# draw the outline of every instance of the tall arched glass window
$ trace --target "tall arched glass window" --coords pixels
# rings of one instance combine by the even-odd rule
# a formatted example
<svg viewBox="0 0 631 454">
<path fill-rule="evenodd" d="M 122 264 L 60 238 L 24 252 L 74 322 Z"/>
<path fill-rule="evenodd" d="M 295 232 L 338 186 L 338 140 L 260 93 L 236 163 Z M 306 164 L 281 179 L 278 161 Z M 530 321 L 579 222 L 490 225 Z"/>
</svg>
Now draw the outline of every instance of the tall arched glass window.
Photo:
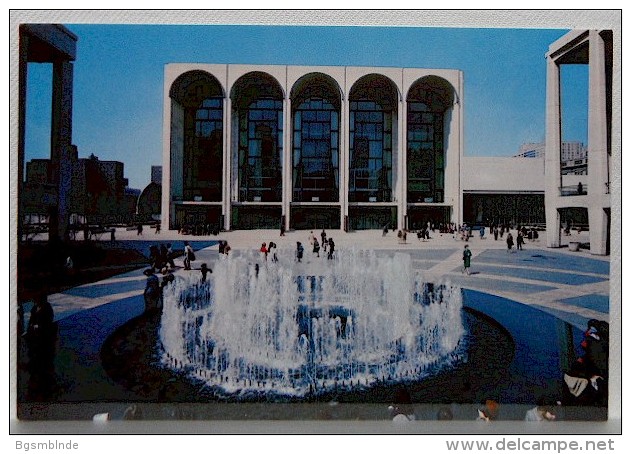
<svg viewBox="0 0 631 454">
<path fill-rule="evenodd" d="M 339 201 L 339 115 L 334 105 L 326 99 L 315 97 L 310 97 L 299 104 L 294 113 L 293 122 L 293 200 L 299 202 L 307 201 L 334 202 Z"/>
<path fill-rule="evenodd" d="M 223 125 L 223 98 L 219 97 L 205 98 L 196 109 L 188 109 L 186 113 L 185 129 L 184 170 L 184 200 L 200 199 L 204 201 L 220 201 L 222 197 Z"/>
<path fill-rule="evenodd" d="M 350 155 L 349 178 L 349 202 L 382 202 L 391 200 L 392 188 L 392 112 L 386 112 L 378 103 L 371 101 L 350 101 Z"/>
<path fill-rule="evenodd" d="M 250 103 L 247 109 L 239 110 L 239 155 L 238 159 L 239 185 L 239 201 L 254 201 L 273 202 L 282 200 L 282 135 L 283 109 L 282 100 L 268 99 L 259 99 Z"/>
<path fill-rule="evenodd" d="M 444 123 L 445 111 L 453 104 L 453 88 L 445 81 L 436 77 L 430 77 L 414 85 L 410 90 L 407 101 L 407 194 L 409 203 L 444 203 L 445 173 L 445 140 Z"/>
</svg>

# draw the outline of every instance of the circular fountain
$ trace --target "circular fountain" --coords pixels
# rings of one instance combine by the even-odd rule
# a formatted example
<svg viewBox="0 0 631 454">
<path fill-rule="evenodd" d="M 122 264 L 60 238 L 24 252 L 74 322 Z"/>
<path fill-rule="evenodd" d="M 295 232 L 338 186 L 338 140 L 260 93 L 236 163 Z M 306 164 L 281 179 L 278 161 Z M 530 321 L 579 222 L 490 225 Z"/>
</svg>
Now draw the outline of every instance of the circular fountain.
<svg viewBox="0 0 631 454">
<path fill-rule="evenodd" d="M 203 381 L 219 395 L 232 396 L 283 395 L 301 398 L 331 392 L 365 390 L 379 384 L 416 382 L 453 366 L 466 359 L 465 333 L 462 317 L 462 295 L 458 287 L 425 283 L 413 269 L 410 255 L 398 253 L 391 257 L 378 257 L 373 251 L 352 250 L 341 252 L 334 261 L 319 259 L 300 264 L 294 263 L 292 251 L 279 251 L 279 262 L 264 261 L 259 255 L 221 256 L 215 265 L 211 280 L 201 282 L 199 273 L 190 273 L 165 288 L 163 312 L 159 329 L 163 364 Z"/>
</svg>

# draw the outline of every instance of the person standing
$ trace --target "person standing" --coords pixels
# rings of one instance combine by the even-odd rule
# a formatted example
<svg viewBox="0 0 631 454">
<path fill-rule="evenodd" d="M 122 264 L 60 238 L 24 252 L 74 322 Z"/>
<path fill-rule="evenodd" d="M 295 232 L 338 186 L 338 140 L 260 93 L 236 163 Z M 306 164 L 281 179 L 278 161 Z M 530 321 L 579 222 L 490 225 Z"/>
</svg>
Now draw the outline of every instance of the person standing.
<svg viewBox="0 0 631 454">
<path fill-rule="evenodd" d="M 519 231 L 517 235 L 517 241 L 516 239 L 517 246 L 517 250 L 522 250 L 522 249 L 524 242 L 524 237 L 521 231 Z"/>
<path fill-rule="evenodd" d="M 328 239 L 329 251 L 327 257 L 327 259 L 332 260 L 335 248 L 335 244 L 332 238 L 330 238 Z"/>
<path fill-rule="evenodd" d="M 207 278 L 207 274 L 210 272 L 212 275 L 212 271 L 213 270 L 208 268 L 206 263 L 202 263 L 200 270 L 202 275 L 202 279 L 200 280 L 203 282 L 205 282 Z"/>
<path fill-rule="evenodd" d="M 274 262 L 278 262 L 277 252 L 277 248 L 276 243 L 272 242 L 269 243 L 268 251 L 272 256 L 272 261 Z"/>
<path fill-rule="evenodd" d="M 316 254 L 317 257 L 319 257 L 319 254 L 320 246 L 318 241 L 317 238 L 314 238 L 313 243 L 313 253 Z"/>
<path fill-rule="evenodd" d="M 28 370 L 30 376 L 28 382 L 28 394 L 31 398 L 42 400 L 50 397 L 50 392 L 54 389 L 55 381 L 55 369 L 54 362 L 57 327 L 54 321 L 54 312 L 44 293 L 40 293 L 34 299 L 34 305 L 30 313 L 30 317 L 26 333 L 24 335 L 28 349 Z"/>
<path fill-rule="evenodd" d="M 188 241 L 184 241 L 184 260 L 183 258 L 184 265 L 184 269 L 187 270 L 191 270 L 191 262 L 195 259 L 194 252 Z"/>
<path fill-rule="evenodd" d="M 472 254 L 470 250 L 468 245 L 464 245 L 463 258 L 463 266 L 464 264 L 463 271 L 468 275 L 470 275 L 470 271 L 471 259 Z"/>
<path fill-rule="evenodd" d="M 161 288 L 159 279 L 154 273 L 154 268 L 149 268 L 144 271 L 144 273 L 147 277 L 145 291 L 144 289 L 145 311 L 149 311 L 159 308 L 160 292 Z"/>
<path fill-rule="evenodd" d="M 297 242 L 296 245 L 296 257 L 298 262 L 301 262 L 303 256 L 304 250 L 303 246 L 302 246 L 301 242 Z"/>
<path fill-rule="evenodd" d="M 171 243 L 167 243 L 166 247 L 167 249 L 167 262 L 170 268 L 171 269 L 175 269 L 175 264 L 173 258 L 174 258 L 174 254 Z"/>
<path fill-rule="evenodd" d="M 321 237 L 321 244 L 323 248 L 325 243 L 326 243 L 327 235 L 325 230 L 323 229 L 320 235 Z"/>
<path fill-rule="evenodd" d="M 265 261 L 267 260 L 267 256 L 269 251 L 265 242 L 261 245 L 260 251 Z"/>
</svg>

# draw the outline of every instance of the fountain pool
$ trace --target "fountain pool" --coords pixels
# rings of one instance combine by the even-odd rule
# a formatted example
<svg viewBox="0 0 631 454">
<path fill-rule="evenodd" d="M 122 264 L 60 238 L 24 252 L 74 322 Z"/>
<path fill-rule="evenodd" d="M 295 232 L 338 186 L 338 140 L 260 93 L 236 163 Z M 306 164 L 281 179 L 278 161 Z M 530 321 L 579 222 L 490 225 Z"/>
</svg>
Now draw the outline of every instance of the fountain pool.
<svg viewBox="0 0 631 454">
<path fill-rule="evenodd" d="M 365 390 L 380 384 L 395 384 L 417 382 L 466 361 L 466 338 L 462 315 L 462 294 L 460 289 L 446 284 L 426 283 L 413 269 L 410 256 L 401 252 L 389 257 L 378 257 L 373 251 L 351 250 L 340 253 L 334 261 L 322 259 L 306 263 L 294 263 L 291 251 L 279 251 L 279 262 L 271 262 L 254 253 L 221 257 L 215 265 L 210 280 L 201 282 L 199 273 L 190 273 L 166 287 L 159 332 L 163 364 L 204 382 L 218 395 L 239 397 L 273 395 L 301 398 L 324 394 L 333 389 L 353 391 Z"/>
</svg>

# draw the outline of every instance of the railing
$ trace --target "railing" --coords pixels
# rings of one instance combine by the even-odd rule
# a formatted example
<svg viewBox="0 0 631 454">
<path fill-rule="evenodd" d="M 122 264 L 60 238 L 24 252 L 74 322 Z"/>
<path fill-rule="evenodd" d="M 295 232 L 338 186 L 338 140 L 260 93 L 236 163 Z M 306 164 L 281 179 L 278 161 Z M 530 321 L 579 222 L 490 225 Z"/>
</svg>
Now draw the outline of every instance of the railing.
<svg viewBox="0 0 631 454">
<path fill-rule="evenodd" d="M 561 196 L 568 196 L 587 195 L 587 185 L 577 184 L 579 185 L 572 185 L 559 187 L 559 191 Z"/>
</svg>

